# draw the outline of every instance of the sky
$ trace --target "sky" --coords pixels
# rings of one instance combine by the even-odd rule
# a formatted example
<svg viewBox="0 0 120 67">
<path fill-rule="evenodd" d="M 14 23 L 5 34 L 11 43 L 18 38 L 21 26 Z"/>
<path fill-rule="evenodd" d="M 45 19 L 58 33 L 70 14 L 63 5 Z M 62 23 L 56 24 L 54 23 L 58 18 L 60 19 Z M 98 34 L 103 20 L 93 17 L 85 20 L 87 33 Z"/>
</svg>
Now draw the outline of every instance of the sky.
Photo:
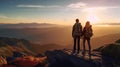
<svg viewBox="0 0 120 67">
<path fill-rule="evenodd" d="M 86 23 L 84 22 L 89 21 L 94 24 L 97 23 L 120 23 L 120 0 L 0 0 L 0 23 L 46 23 L 63 24 L 72 24 L 74 23 L 76 18 L 78 18 L 79 19 L 81 23 Z"/>
</svg>

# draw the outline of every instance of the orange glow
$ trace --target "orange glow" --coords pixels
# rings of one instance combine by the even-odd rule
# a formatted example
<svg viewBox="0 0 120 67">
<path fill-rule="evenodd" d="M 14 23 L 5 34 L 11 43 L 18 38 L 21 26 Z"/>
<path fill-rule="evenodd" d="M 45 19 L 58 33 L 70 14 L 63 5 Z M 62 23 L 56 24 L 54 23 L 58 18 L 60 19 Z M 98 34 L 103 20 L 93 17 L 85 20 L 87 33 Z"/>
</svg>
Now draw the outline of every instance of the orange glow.
<svg viewBox="0 0 120 67">
<path fill-rule="evenodd" d="M 91 22 L 93 24 L 97 23 L 99 20 L 97 16 L 93 14 L 87 14 L 86 19 L 86 20 Z"/>
</svg>

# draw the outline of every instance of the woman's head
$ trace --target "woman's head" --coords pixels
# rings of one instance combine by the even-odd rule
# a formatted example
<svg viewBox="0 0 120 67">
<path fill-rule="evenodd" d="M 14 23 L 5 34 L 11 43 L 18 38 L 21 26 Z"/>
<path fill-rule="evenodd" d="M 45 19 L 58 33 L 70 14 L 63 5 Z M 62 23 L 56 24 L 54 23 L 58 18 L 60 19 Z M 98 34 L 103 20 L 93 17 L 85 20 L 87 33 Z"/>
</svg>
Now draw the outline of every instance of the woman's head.
<svg viewBox="0 0 120 67">
<path fill-rule="evenodd" d="M 91 26 L 90 25 L 90 21 L 87 21 L 85 27 Z"/>
</svg>

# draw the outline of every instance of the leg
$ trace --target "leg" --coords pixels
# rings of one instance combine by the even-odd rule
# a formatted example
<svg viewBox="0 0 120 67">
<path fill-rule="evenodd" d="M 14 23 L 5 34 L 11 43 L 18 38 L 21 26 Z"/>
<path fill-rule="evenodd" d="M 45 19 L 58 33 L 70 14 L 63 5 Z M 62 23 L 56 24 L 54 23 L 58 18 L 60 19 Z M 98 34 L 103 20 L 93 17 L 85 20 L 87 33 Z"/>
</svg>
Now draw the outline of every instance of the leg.
<svg viewBox="0 0 120 67">
<path fill-rule="evenodd" d="M 85 54 L 85 50 L 86 52 L 85 45 L 86 39 L 84 37 L 83 42 L 83 52 L 82 53 L 84 58 Z"/>
<path fill-rule="evenodd" d="M 76 51 L 76 37 L 74 37 L 74 41 L 73 52 L 74 54 Z"/>
<path fill-rule="evenodd" d="M 78 45 L 77 54 L 79 54 L 80 48 L 80 35 L 78 38 L 78 43 L 77 47 Z"/>
<path fill-rule="evenodd" d="M 90 38 L 87 39 L 89 50 L 89 58 L 91 58 L 91 47 L 90 42 Z"/>
</svg>

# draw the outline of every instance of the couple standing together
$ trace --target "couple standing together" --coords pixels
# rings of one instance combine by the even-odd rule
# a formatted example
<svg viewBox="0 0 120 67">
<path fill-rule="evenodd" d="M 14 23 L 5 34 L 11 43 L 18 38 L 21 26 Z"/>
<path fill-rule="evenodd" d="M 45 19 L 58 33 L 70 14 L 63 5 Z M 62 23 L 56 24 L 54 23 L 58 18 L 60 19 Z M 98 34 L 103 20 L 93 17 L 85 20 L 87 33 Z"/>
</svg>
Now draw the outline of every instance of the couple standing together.
<svg viewBox="0 0 120 67">
<path fill-rule="evenodd" d="M 92 24 L 91 26 L 89 21 L 87 21 L 84 28 L 82 30 L 82 26 L 80 22 L 79 23 L 79 19 L 76 19 L 76 22 L 73 26 L 72 32 L 72 36 L 74 40 L 74 43 L 73 50 L 72 54 L 75 55 L 79 54 L 80 50 L 80 39 L 82 36 L 83 40 L 83 49 L 82 54 L 84 58 L 86 52 L 85 45 L 86 40 L 87 41 L 89 49 L 89 58 L 91 58 L 91 49 L 90 40 L 93 34 L 92 28 Z M 77 49 L 76 50 L 76 48 L 77 48 Z"/>
</svg>

